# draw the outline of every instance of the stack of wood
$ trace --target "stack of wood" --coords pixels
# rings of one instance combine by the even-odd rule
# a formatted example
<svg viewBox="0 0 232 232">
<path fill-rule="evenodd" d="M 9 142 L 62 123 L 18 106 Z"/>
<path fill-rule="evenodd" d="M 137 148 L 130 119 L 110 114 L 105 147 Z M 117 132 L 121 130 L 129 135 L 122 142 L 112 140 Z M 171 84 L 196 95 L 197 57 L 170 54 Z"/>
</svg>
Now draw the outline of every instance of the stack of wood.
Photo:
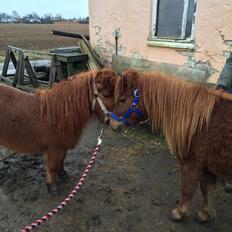
<svg viewBox="0 0 232 232">
<path fill-rule="evenodd" d="M 42 86 L 51 86 L 57 81 L 64 79 L 77 73 L 89 70 L 95 70 L 103 67 L 100 61 L 99 57 L 92 48 L 89 42 L 89 36 L 87 35 L 76 33 L 70 33 L 58 31 L 52 31 L 51 33 L 55 35 L 78 38 L 80 41 L 79 46 L 73 47 L 58 48 L 54 49 L 49 53 L 25 50 L 11 46 L 8 46 L 7 50 L 7 54 L 0 77 L 2 81 L 5 81 L 9 84 L 20 89 L 28 91 L 33 92 L 35 88 L 38 88 Z M 43 65 L 38 61 L 30 61 L 36 58 L 43 59 Z M 15 71 L 12 75 L 12 70 L 10 70 L 11 64 L 12 63 Z M 44 65 L 44 60 L 46 62 Z"/>
</svg>

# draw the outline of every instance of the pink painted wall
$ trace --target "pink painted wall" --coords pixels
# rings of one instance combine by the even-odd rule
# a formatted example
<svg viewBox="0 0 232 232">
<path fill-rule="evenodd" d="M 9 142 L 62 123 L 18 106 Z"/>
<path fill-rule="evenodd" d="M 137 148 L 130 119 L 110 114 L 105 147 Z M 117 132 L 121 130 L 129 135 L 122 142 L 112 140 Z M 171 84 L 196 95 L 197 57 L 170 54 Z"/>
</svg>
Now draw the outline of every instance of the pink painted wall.
<svg viewBox="0 0 232 232">
<path fill-rule="evenodd" d="M 231 49 L 227 42 L 232 42 L 232 0 L 199 0 L 198 5 L 196 23 L 196 28 L 195 33 L 196 43 L 195 62 L 208 62 L 212 66 L 215 71 L 215 73 L 210 77 L 209 81 L 214 82 L 216 81 L 224 65 L 226 57 L 225 54 L 232 50 Z"/>
<path fill-rule="evenodd" d="M 231 27 L 232 23 L 232 5 L 231 0 L 198 0 L 197 7 L 195 33 L 195 51 L 189 63 L 190 58 L 189 53 L 183 53 L 182 50 L 177 50 L 173 48 L 149 47 L 146 43 L 151 28 L 152 0 L 89 0 L 90 22 L 90 30 L 91 44 L 104 59 L 110 61 L 115 51 L 115 43 L 113 34 L 114 30 L 119 29 L 121 34 L 119 41 L 119 55 L 136 58 L 142 58 L 158 62 L 197 67 L 197 65 L 206 64 L 213 70 L 213 74 L 209 78 L 208 82 L 215 82 L 224 64 L 226 58 L 225 53 L 231 50 L 226 40 L 232 40 L 232 31 Z"/>
</svg>

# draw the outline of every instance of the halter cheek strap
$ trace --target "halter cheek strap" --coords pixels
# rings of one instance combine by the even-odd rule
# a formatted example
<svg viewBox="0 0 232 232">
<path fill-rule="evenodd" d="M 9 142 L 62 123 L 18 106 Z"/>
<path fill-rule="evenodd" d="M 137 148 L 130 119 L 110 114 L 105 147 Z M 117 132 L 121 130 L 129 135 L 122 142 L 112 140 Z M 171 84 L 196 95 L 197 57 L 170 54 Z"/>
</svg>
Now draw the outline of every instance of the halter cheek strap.
<svg viewBox="0 0 232 232">
<path fill-rule="evenodd" d="M 99 105 L 105 116 L 105 120 L 106 119 L 110 117 L 110 113 L 107 109 L 99 96 L 95 82 L 94 80 L 93 83 L 93 89 L 94 95 L 92 103 L 92 108 L 91 106 L 92 111 L 94 111 L 96 106 L 96 102 L 98 102 Z"/>
<path fill-rule="evenodd" d="M 117 121 L 119 122 L 123 122 L 126 125 L 130 125 L 129 121 L 127 120 L 133 112 L 134 113 L 140 118 L 144 115 L 143 114 L 142 112 L 138 107 L 140 95 L 140 93 L 139 89 L 136 89 L 134 92 L 134 96 L 133 101 L 128 110 L 127 110 L 122 117 L 118 117 L 116 114 L 112 113 L 111 114 L 111 118 L 112 118 Z"/>
</svg>

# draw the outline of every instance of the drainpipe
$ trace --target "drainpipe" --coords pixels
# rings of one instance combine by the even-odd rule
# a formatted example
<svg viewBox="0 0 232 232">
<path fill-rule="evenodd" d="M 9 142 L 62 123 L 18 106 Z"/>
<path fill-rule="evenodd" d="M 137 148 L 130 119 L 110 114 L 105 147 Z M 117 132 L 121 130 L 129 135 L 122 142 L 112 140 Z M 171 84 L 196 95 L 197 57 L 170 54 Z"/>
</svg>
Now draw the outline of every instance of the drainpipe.
<svg viewBox="0 0 232 232">
<path fill-rule="evenodd" d="M 116 28 L 113 34 L 113 35 L 115 39 L 115 54 L 118 55 L 118 40 L 120 36 L 120 29 L 118 28 L 117 30 Z"/>
</svg>

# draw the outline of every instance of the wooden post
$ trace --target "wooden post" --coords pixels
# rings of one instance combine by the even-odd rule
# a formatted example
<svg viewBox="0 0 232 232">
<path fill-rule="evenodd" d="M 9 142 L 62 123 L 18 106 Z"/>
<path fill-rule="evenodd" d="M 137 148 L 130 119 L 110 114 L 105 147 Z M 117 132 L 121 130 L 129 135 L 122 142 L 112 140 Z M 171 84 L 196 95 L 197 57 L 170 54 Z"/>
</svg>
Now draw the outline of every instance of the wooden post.
<svg viewBox="0 0 232 232">
<path fill-rule="evenodd" d="M 55 81 L 56 75 L 56 59 L 57 58 L 53 57 L 51 63 L 51 65 L 49 77 L 49 82 L 50 88 L 52 86 Z"/>
<path fill-rule="evenodd" d="M 20 75 L 18 77 L 18 83 L 19 85 L 23 85 L 24 83 L 24 78 L 25 66 L 24 57 L 24 53 L 22 52 L 19 58 L 20 60 Z"/>
<path fill-rule="evenodd" d="M 24 59 L 24 55 L 22 51 L 20 51 L 19 57 L 16 69 L 15 78 L 13 84 L 14 87 L 16 87 L 16 84 L 23 85 L 24 79 L 24 72 L 25 66 Z"/>
<path fill-rule="evenodd" d="M 56 75 L 57 80 L 62 80 L 67 78 L 65 72 L 63 71 L 62 64 L 60 61 L 56 61 L 56 69 L 57 77 Z"/>
<path fill-rule="evenodd" d="M 89 57 L 87 64 L 89 70 L 96 70 L 101 68 L 97 61 L 96 60 L 92 55 L 92 54 L 89 49 L 89 48 L 84 41 L 81 41 L 80 44 L 81 49 L 83 54 L 88 54 L 88 59 Z"/>
<path fill-rule="evenodd" d="M 67 62 L 67 77 L 66 78 L 71 76 L 72 74 L 73 76 L 74 70 L 73 65 L 74 67 L 73 62 L 69 62 L 68 64 Z"/>
<path fill-rule="evenodd" d="M 92 58 L 96 60 L 95 61 L 99 67 L 100 68 L 104 67 L 103 66 L 99 58 L 97 53 L 93 50 L 89 42 L 85 37 L 86 36 L 82 35 L 82 40 L 81 42 L 85 44 L 87 48 L 89 53 L 94 57 Z M 83 45 L 82 43 L 82 47 L 83 49 Z"/>
<path fill-rule="evenodd" d="M 10 52 L 10 57 L 13 64 L 16 70 L 17 65 L 17 61 L 13 52 Z"/>
<path fill-rule="evenodd" d="M 24 61 L 25 63 L 25 68 L 28 74 L 28 76 L 34 88 L 38 88 L 39 86 L 39 84 L 33 68 L 32 67 L 29 61 L 28 56 L 27 56 Z"/>
<path fill-rule="evenodd" d="M 7 81 L 11 83 L 13 83 L 7 76 L 8 71 L 9 67 L 10 60 L 11 60 L 16 70 L 17 65 L 17 61 L 15 57 L 15 56 L 12 51 L 8 48 L 6 54 L 6 59 L 5 57 L 4 65 L 2 71 L 1 80 L 3 80 Z"/>
<path fill-rule="evenodd" d="M 8 67 L 9 69 L 10 57 L 10 53 L 9 49 L 7 49 L 6 56 L 3 67 L 2 72 L 2 76 L 6 76 L 7 75 Z"/>
</svg>

